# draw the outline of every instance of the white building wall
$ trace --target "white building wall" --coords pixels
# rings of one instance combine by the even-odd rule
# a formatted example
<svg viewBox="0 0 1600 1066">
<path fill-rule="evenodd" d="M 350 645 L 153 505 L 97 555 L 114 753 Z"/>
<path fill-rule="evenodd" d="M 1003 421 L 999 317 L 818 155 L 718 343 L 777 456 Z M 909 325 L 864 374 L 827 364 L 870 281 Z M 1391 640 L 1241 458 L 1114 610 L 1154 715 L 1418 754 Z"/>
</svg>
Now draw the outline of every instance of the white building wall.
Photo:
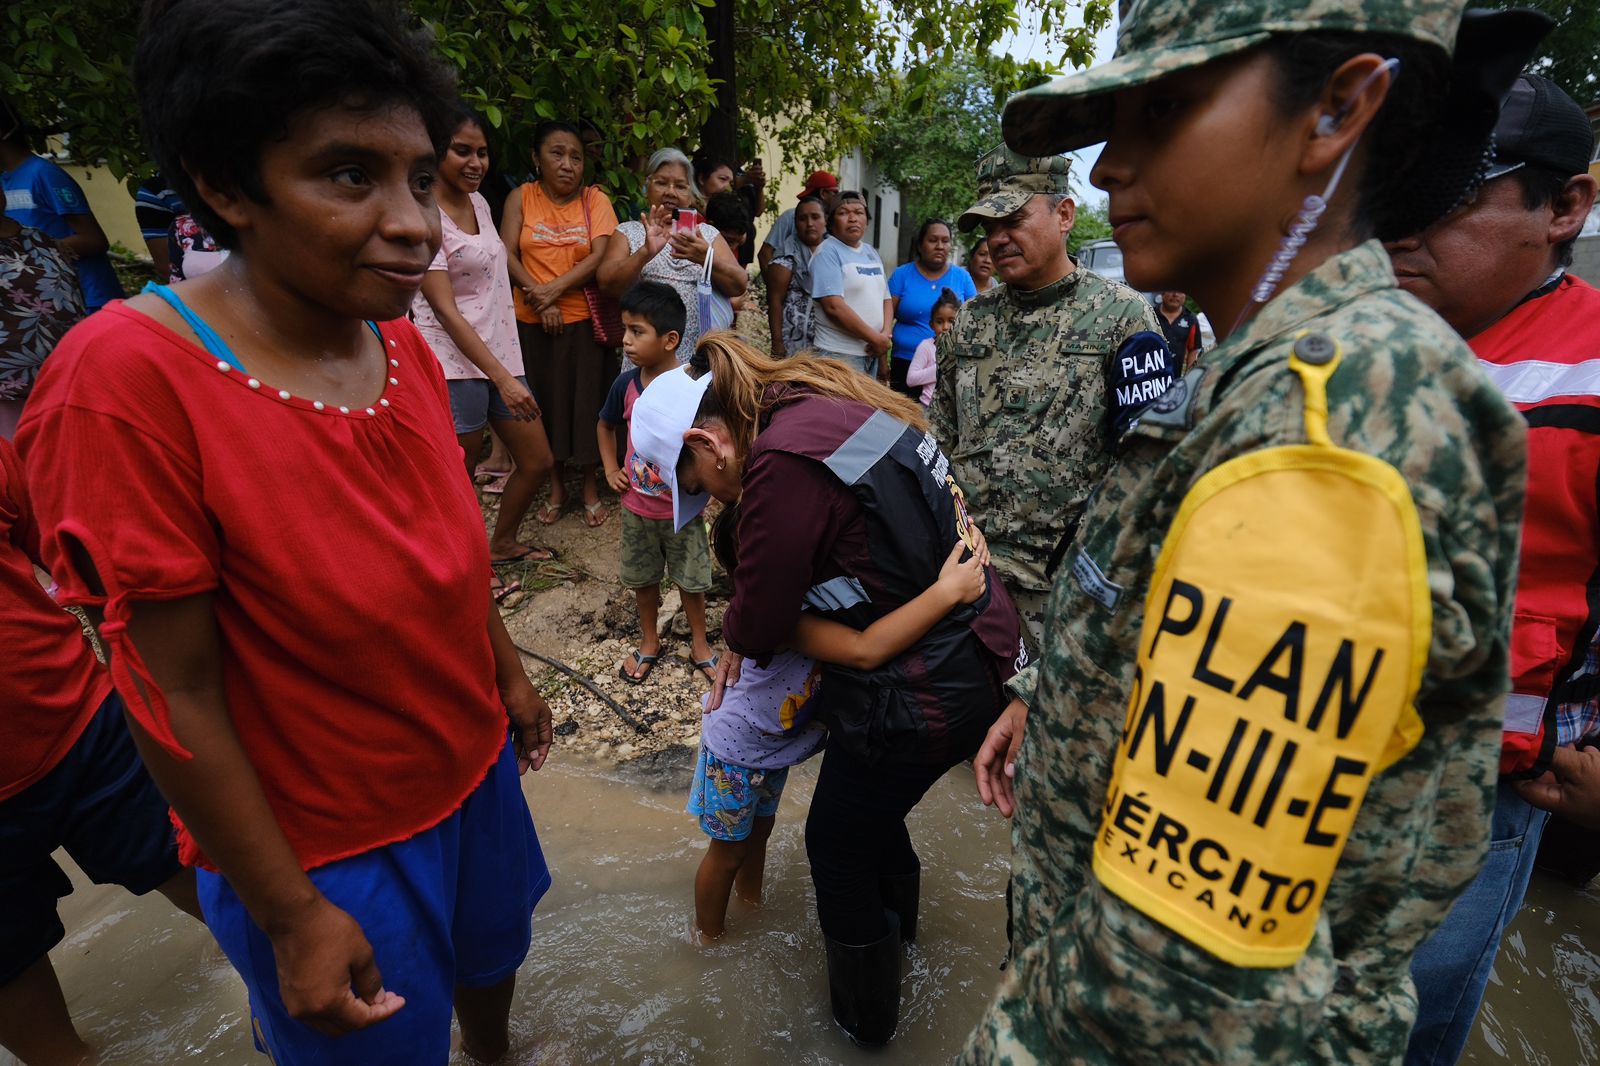
<svg viewBox="0 0 1600 1066">
<path fill-rule="evenodd" d="M 882 185 L 880 173 L 858 149 L 824 167 L 839 177 L 840 189 L 859 191 L 865 196 L 873 218 L 869 224 L 868 239 L 877 249 L 887 268 L 892 271 L 900 262 L 898 233 L 901 223 L 901 198 L 898 190 Z M 769 175 L 768 194 L 774 201 L 779 211 L 794 207 L 797 195 L 810 171 L 808 167 L 798 166 L 791 172 L 789 162 L 778 148 L 774 136 L 770 133 L 763 138 L 761 157 Z M 758 233 L 763 241 L 771 223 L 770 217 L 757 220 Z"/>
<path fill-rule="evenodd" d="M 901 201 L 899 191 L 884 181 L 878 168 L 858 149 L 840 161 L 838 171 L 841 189 L 859 191 L 866 199 L 871 217 L 867 239 L 878 251 L 887 269 L 891 271 L 900 264 L 899 239 Z"/>
</svg>

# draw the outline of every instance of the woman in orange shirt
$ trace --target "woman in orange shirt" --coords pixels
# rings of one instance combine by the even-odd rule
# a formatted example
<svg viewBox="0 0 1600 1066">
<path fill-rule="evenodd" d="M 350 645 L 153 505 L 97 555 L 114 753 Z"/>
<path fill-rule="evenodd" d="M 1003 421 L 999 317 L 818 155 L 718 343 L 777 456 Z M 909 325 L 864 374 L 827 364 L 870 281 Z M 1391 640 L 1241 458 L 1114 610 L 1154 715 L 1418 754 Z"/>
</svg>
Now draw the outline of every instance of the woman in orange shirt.
<svg viewBox="0 0 1600 1066">
<path fill-rule="evenodd" d="M 566 505 L 562 463 L 575 462 L 583 468 L 582 489 L 586 524 L 599 527 L 610 515 L 599 499 L 596 471 L 600 456 L 592 424 L 619 369 L 615 355 L 595 342 L 584 287 L 591 283 L 618 220 L 606 196 L 596 187 L 583 185 L 584 151 L 578 128 L 565 122 L 542 122 L 534 132 L 536 177 L 505 200 L 500 233 L 510 252 L 509 267 L 516 289 L 516 317 L 524 363 L 543 415 L 555 462 L 548 502 L 535 514 L 542 524 L 555 523 Z"/>
</svg>

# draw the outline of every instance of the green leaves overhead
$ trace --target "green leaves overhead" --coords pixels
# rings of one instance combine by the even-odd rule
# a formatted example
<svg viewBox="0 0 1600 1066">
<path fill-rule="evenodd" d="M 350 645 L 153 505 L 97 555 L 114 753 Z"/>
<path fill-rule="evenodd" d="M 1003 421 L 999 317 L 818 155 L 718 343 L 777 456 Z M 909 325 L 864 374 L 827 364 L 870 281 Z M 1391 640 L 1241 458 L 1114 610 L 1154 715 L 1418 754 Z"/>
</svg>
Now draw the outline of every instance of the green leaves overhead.
<svg viewBox="0 0 1600 1066">
<path fill-rule="evenodd" d="M 1543 42 L 1530 69 L 1556 82 L 1583 107 L 1600 103 L 1600 5 L 1590 0 L 1499 0 L 1486 6 L 1501 8 L 1530 7 L 1542 10 L 1556 19 L 1556 26 Z"/>
<path fill-rule="evenodd" d="M 443 55 L 461 71 L 462 96 L 490 121 L 492 149 L 512 173 L 528 170 L 533 126 L 545 118 L 586 118 L 604 135 L 603 159 L 592 178 L 624 194 L 638 190 L 638 160 L 663 144 L 693 149 L 716 96 L 705 17 L 714 0 L 411 0 L 411 8 L 431 30 Z M 743 146 L 752 156 L 758 128 L 773 131 L 796 170 L 832 159 L 872 138 L 872 112 L 887 84 L 912 95 L 959 56 L 983 54 L 1026 15 L 1040 19 L 1053 65 L 1084 63 L 1091 53 L 1094 32 L 1111 17 L 1111 0 L 738 0 L 733 43 Z M 136 31 L 138 5 L 122 0 L 12 0 L 0 8 L 0 94 L 15 101 L 29 120 L 56 133 L 67 133 L 76 157 L 102 160 L 120 177 L 147 170 L 127 69 Z M 1032 64 L 1029 76 L 1042 76 L 1043 66 Z"/>
<path fill-rule="evenodd" d="M 138 113 L 129 85 L 128 64 L 137 30 L 138 4 L 108 0 L 86 0 L 65 5 L 26 0 L 14 0 L 0 7 L 0 96 L 12 101 L 30 123 L 54 132 L 71 132 L 74 147 L 87 146 L 95 156 L 103 157 L 117 177 L 125 177 L 144 162 L 137 143 Z"/>
<path fill-rule="evenodd" d="M 588 120 L 603 132 L 602 160 L 586 178 L 625 194 L 638 192 L 637 161 L 662 145 L 684 143 L 686 131 L 699 130 L 714 100 L 714 85 L 704 73 L 711 58 L 698 5 L 650 0 L 544 0 L 413 0 L 411 7 L 433 29 L 442 53 L 460 69 L 462 96 L 492 122 L 491 149 L 501 167 L 515 175 L 531 170 L 532 129 L 544 119 Z"/>
<path fill-rule="evenodd" d="M 871 108 L 869 152 L 902 194 L 905 216 L 915 222 L 932 217 L 953 221 L 973 200 L 976 159 L 1000 144 L 1000 107 L 1011 94 L 1047 78 L 1047 71 L 1040 65 L 983 54 L 918 66 L 901 77 L 883 82 Z"/>
</svg>

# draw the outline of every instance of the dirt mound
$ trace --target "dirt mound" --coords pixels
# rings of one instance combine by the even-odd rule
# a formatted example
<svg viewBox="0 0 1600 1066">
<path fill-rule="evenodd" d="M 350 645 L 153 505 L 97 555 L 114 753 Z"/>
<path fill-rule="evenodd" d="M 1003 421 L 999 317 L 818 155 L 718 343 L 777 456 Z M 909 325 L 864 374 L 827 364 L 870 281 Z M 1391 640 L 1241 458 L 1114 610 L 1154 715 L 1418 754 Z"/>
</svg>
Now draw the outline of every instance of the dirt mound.
<svg viewBox="0 0 1600 1066">
<path fill-rule="evenodd" d="M 520 580 L 524 590 L 507 598 L 501 613 L 514 640 L 526 651 L 567 666 L 577 677 L 530 654 L 523 657 L 529 675 L 550 704 L 556 728 L 556 752 L 572 751 L 633 766 L 682 768 L 685 787 L 699 741 L 702 700 L 710 684 L 689 660 L 689 627 L 676 590 L 665 586 L 659 620 L 663 654 L 646 682 L 635 686 L 618 675 L 622 662 L 637 647 L 640 631 L 634 596 L 618 579 L 620 521 L 616 496 L 601 488 L 612 517 L 597 529 L 585 525 L 576 480 L 567 485 L 568 509 L 554 525 L 542 526 L 530 514 L 519 531 L 522 542 L 555 548 L 557 560 L 500 569 L 505 580 Z M 756 282 L 748 308 L 739 315 L 737 330 L 763 351 L 769 349 L 765 303 Z M 721 651 L 721 623 L 730 589 L 726 573 L 717 568 L 707 599 L 708 638 Z M 481 497 L 487 529 L 498 514 L 499 496 Z"/>
</svg>

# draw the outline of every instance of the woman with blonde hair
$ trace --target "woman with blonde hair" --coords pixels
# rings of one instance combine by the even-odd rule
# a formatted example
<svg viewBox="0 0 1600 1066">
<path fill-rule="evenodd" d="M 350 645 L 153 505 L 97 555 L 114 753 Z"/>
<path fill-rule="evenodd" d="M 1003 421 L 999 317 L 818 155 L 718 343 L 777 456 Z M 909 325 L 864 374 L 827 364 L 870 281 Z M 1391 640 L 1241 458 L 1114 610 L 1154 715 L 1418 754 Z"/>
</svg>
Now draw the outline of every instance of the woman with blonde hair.
<svg viewBox="0 0 1600 1066">
<path fill-rule="evenodd" d="M 702 340 L 689 366 L 658 377 L 636 403 L 632 425 L 636 452 L 658 466 L 672 490 L 679 526 L 697 516 L 709 495 L 738 506 L 734 594 L 723 623 L 730 653 L 722 657 L 709 706 L 717 707 L 725 687 L 738 684 L 743 658 L 764 661 L 788 641 L 803 609 L 862 631 L 933 584 L 957 541 L 974 544 L 973 529 L 919 404 L 837 361 L 809 356 L 771 360 L 729 332 L 715 332 Z M 921 867 L 905 826 L 906 815 L 949 768 L 973 755 L 1004 702 L 1004 682 L 1024 661 L 1014 606 L 991 571 L 986 594 L 974 604 L 956 607 L 910 648 L 875 671 L 824 664 L 813 710 L 830 731 L 806 829 L 807 849 L 826 946 L 834 1018 L 858 1044 L 882 1044 L 893 1036 L 899 1009 L 900 944 L 915 937 Z"/>
</svg>

